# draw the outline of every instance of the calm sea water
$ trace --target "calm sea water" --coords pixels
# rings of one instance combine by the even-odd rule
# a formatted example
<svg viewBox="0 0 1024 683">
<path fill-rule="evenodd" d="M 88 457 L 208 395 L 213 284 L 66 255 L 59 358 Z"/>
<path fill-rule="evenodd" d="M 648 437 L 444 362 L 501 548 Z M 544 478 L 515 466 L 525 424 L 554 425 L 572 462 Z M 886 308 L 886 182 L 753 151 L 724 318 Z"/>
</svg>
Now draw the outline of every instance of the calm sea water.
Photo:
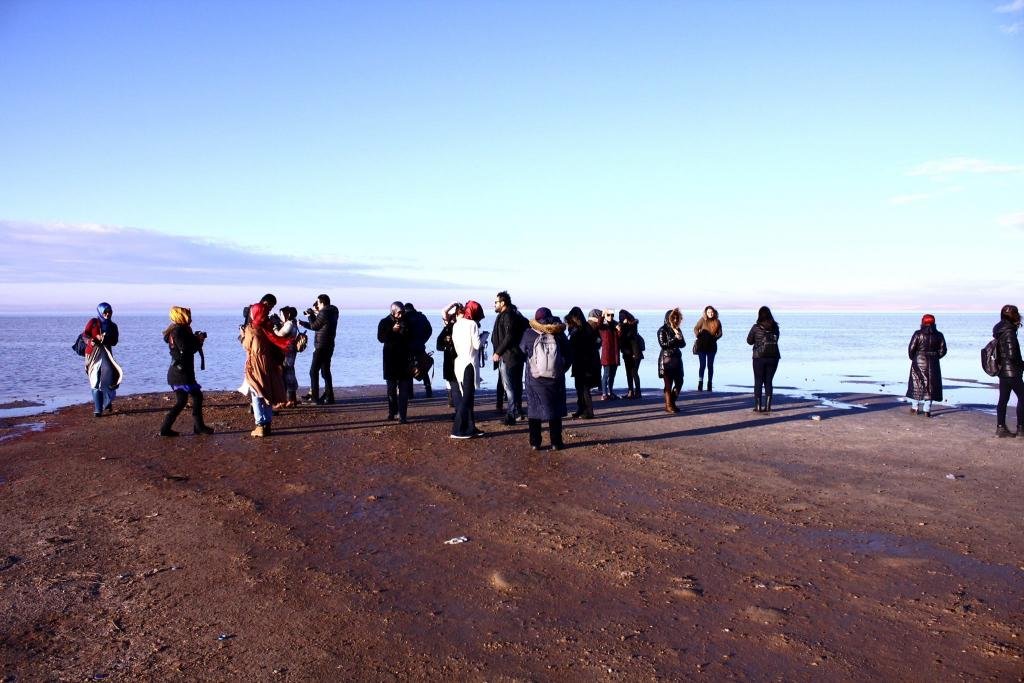
<svg viewBox="0 0 1024 683">
<path fill-rule="evenodd" d="M 911 334 L 918 328 L 919 315 L 902 313 L 782 313 L 777 315 L 781 330 L 780 348 L 783 356 L 775 381 L 777 393 L 804 395 L 875 393 L 903 395 L 910 366 L 905 350 Z M 81 358 L 69 348 L 89 317 L 0 315 L 0 378 L 0 404 L 21 400 L 43 403 L 46 408 L 2 409 L 0 416 L 24 414 L 91 400 Z M 948 404 L 985 408 L 996 403 L 996 384 L 980 369 L 979 350 L 987 342 L 996 319 L 992 314 L 938 314 L 938 328 L 945 334 L 950 353 L 941 361 Z M 168 391 L 165 379 L 169 358 L 161 333 L 168 323 L 166 317 L 155 315 L 116 316 L 121 340 L 114 352 L 126 375 L 120 394 Z M 356 386 L 381 383 L 381 348 L 376 339 L 376 325 L 385 312 L 343 310 L 333 368 L 335 386 Z M 207 369 L 196 374 L 206 390 L 235 389 L 241 384 L 244 353 L 236 339 L 240 315 L 205 315 L 195 312 L 194 329 L 207 331 L 206 353 Z M 744 340 L 754 317 L 750 311 L 725 311 L 721 313 L 724 330 L 715 365 L 715 389 L 725 391 L 749 391 L 752 384 L 751 353 Z M 635 311 L 648 347 L 647 357 L 639 368 L 645 390 L 658 390 L 656 329 L 662 324 L 664 311 Z M 696 387 L 698 362 L 688 349 L 684 349 L 685 391 Z M 311 354 L 310 349 L 298 355 L 297 374 L 301 386 L 306 387 Z M 688 345 L 692 345 L 692 327 L 699 313 L 685 312 L 684 328 Z M 484 371 L 484 388 L 493 389 L 498 375 L 489 368 Z M 615 387 L 623 394 L 625 378 L 620 368 Z M 443 388 L 438 361 L 433 385 Z M 488 330 L 494 319 L 490 312 L 483 325 Z M 435 333 L 441 329 L 440 321 L 432 317 Z"/>
</svg>

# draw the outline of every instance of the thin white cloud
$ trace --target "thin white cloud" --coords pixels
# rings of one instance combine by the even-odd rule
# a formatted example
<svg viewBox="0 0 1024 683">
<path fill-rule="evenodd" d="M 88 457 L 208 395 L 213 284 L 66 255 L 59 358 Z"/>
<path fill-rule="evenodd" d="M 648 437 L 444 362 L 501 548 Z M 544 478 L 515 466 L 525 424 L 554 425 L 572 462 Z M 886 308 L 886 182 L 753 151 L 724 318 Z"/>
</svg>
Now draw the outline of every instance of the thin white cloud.
<svg viewBox="0 0 1024 683">
<path fill-rule="evenodd" d="M 899 195 L 892 197 L 887 202 L 892 205 L 904 205 L 924 201 L 931 198 L 933 195 L 926 193 L 918 193 L 914 194 Z"/>
<path fill-rule="evenodd" d="M 126 285 L 163 283 L 202 285 L 226 285 L 245 282 L 322 282 L 345 287 L 415 287 L 430 289 L 454 286 L 434 279 L 387 272 L 374 264 L 345 262 L 339 259 L 297 257 L 250 250 L 240 246 L 214 242 L 198 237 L 170 235 L 143 229 L 87 224 L 53 224 L 0 220 L 0 283 L 62 282 L 94 282 L 101 279 Z"/>
<path fill-rule="evenodd" d="M 930 161 L 918 165 L 907 172 L 908 176 L 942 177 L 963 174 L 995 174 L 1018 173 L 1024 171 L 1024 166 L 993 162 L 965 157 L 955 157 L 946 159 Z"/>
<path fill-rule="evenodd" d="M 994 12 L 1001 13 L 1016 13 L 1024 11 L 1024 0 L 1011 0 L 1013 1 L 996 7 Z"/>
<path fill-rule="evenodd" d="M 1019 34 L 1024 31 L 1024 22 L 1017 22 L 1012 24 L 1000 26 L 1000 31 L 1007 35 L 1015 35 Z"/>
<path fill-rule="evenodd" d="M 1000 217 L 998 220 L 1000 226 L 1013 228 L 1024 229 L 1024 212 L 1019 212 L 1015 213 L 1009 214 Z"/>
</svg>

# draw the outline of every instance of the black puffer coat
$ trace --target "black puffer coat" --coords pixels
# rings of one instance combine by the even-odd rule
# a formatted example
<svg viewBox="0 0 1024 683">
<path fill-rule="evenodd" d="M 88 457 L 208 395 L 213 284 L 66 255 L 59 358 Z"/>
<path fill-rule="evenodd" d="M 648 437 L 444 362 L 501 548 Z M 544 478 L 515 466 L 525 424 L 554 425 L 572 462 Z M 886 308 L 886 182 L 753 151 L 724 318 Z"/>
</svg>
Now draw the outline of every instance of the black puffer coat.
<svg viewBox="0 0 1024 683">
<path fill-rule="evenodd" d="M 633 361 L 638 362 L 643 359 L 644 343 L 642 338 L 638 332 L 638 321 L 625 311 L 623 309 L 620 313 L 619 349 L 624 362 Z"/>
<path fill-rule="evenodd" d="M 658 329 L 657 336 L 661 352 L 659 356 L 658 373 L 659 378 L 670 377 L 683 377 L 683 367 L 681 349 L 686 347 L 686 342 L 682 335 L 680 327 L 680 336 L 676 336 L 675 332 L 669 322 L 670 317 L 674 313 L 681 316 L 678 308 L 666 311 L 664 325 Z"/>
<path fill-rule="evenodd" d="M 997 339 L 997 358 L 999 370 L 998 377 L 1015 378 L 1022 377 L 1024 373 L 1024 363 L 1022 359 L 1019 341 L 1017 337 L 1018 324 L 1002 321 L 993 327 L 993 337 Z"/>
<path fill-rule="evenodd" d="M 601 373 L 600 354 L 600 339 L 597 333 L 587 322 L 580 308 L 575 306 L 566 317 L 567 321 L 571 317 L 583 321 L 579 327 L 569 332 L 569 339 L 572 370 L 572 376 L 577 379 L 580 386 L 585 386 L 589 388 L 597 387 L 600 382 Z"/>
<path fill-rule="evenodd" d="M 765 326 L 759 323 L 754 324 L 748 334 L 747 339 L 747 343 L 752 346 L 752 358 L 757 359 L 761 358 L 776 359 L 781 358 L 778 342 L 780 334 L 780 330 L 777 323 L 773 322 L 769 326 Z"/>
<path fill-rule="evenodd" d="M 443 375 L 443 379 L 449 382 L 457 382 L 458 379 L 455 374 L 454 365 L 456 353 L 452 337 L 452 332 L 454 325 L 454 320 L 445 325 L 437 338 L 436 345 L 436 350 L 443 353 L 443 363 L 442 367 Z"/>
<path fill-rule="evenodd" d="M 917 401 L 926 400 L 943 401 L 942 380 L 939 360 L 947 354 L 947 348 L 943 334 L 936 329 L 934 325 L 922 325 L 920 329 L 913 334 L 908 347 L 908 354 L 911 364 L 906 396 Z"/>
<path fill-rule="evenodd" d="M 164 340 L 168 345 L 171 361 L 167 374 L 167 381 L 170 386 L 184 386 L 197 384 L 195 373 L 194 355 L 200 351 L 201 343 L 189 325 L 174 324 L 165 331 Z"/>
<path fill-rule="evenodd" d="M 314 316 L 310 315 L 308 321 L 298 321 L 299 326 L 315 331 L 314 348 L 334 348 L 339 318 L 339 309 L 333 304 L 323 308 Z"/>
</svg>

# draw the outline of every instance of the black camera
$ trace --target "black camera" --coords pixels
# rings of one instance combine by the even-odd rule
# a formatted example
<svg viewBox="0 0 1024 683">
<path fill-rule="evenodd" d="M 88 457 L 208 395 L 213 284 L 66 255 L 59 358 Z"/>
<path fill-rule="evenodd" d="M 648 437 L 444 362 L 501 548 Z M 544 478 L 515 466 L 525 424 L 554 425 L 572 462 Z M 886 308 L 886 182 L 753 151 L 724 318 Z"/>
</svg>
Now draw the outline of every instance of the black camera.
<svg viewBox="0 0 1024 683">
<path fill-rule="evenodd" d="M 201 341 L 205 340 L 208 336 L 206 332 L 204 331 L 196 331 L 195 333 L 195 337 Z"/>
<path fill-rule="evenodd" d="M 307 308 L 307 309 L 303 311 L 303 315 L 310 317 L 315 316 L 315 312 L 313 308 Z"/>
</svg>

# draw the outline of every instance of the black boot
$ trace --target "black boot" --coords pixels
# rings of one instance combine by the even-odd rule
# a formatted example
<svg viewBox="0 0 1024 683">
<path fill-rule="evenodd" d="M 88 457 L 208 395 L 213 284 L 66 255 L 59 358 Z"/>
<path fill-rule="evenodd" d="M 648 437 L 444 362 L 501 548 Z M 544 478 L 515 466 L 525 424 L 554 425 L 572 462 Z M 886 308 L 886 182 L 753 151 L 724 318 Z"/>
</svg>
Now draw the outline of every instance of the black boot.
<svg viewBox="0 0 1024 683">
<path fill-rule="evenodd" d="M 707 392 L 712 392 L 712 380 L 709 379 L 708 381 L 707 388 Z"/>
<path fill-rule="evenodd" d="M 769 413 L 773 412 L 772 411 L 772 400 L 773 400 L 771 396 L 768 396 L 766 400 L 764 411 L 764 412 Z"/>
<path fill-rule="evenodd" d="M 703 391 L 703 379 L 699 380 L 697 387 L 697 391 Z"/>
<path fill-rule="evenodd" d="M 755 397 L 754 406 L 752 412 L 762 412 L 763 410 L 762 400 L 761 397 Z"/>
<path fill-rule="evenodd" d="M 996 437 L 1001 438 L 1014 438 L 1018 435 L 1013 432 L 1009 432 L 1005 425 L 997 425 Z"/>
</svg>

